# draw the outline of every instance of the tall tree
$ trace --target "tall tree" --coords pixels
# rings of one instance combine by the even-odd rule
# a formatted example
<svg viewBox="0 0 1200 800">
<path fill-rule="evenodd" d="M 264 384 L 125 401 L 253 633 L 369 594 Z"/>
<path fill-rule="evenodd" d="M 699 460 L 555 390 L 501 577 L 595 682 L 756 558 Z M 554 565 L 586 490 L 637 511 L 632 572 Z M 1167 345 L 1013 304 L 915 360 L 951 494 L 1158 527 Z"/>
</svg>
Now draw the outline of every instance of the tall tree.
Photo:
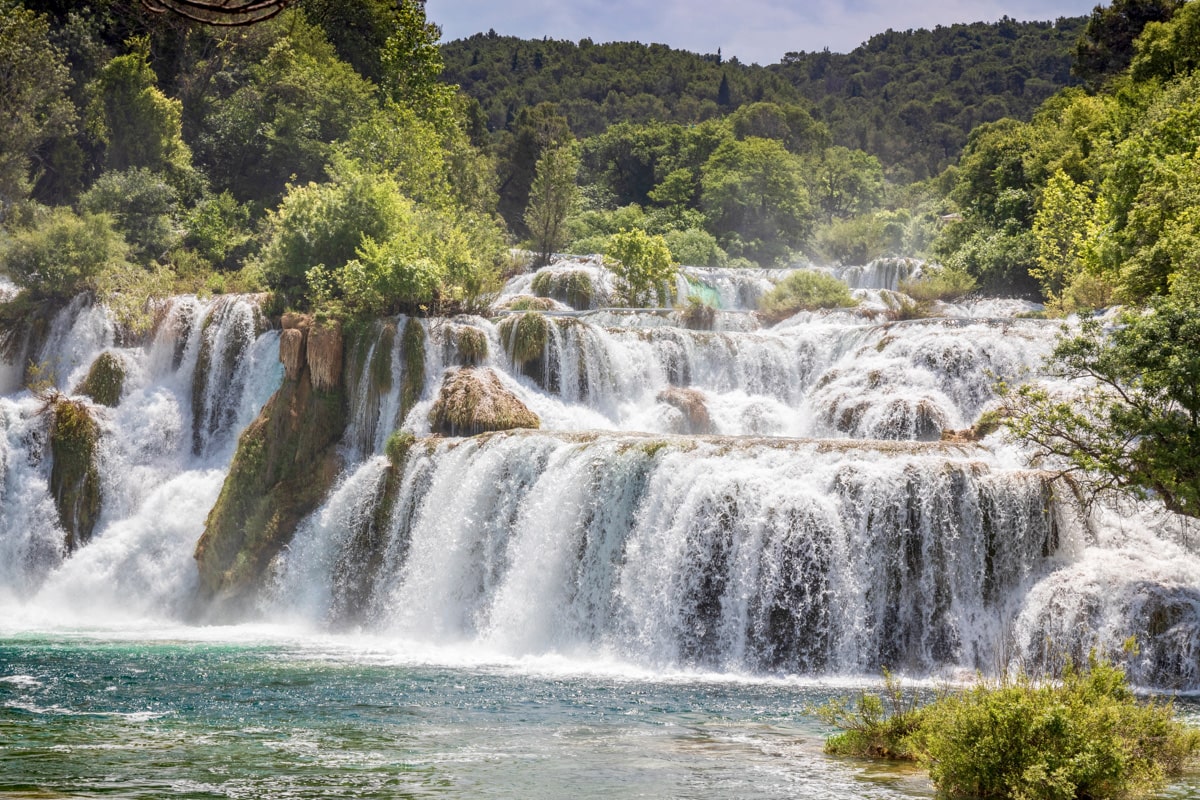
<svg viewBox="0 0 1200 800">
<path fill-rule="evenodd" d="M 578 205 L 579 191 L 576 183 L 579 167 L 578 145 L 573 140 L 546 149 L 537 163 L 536 175 L 531 188 L 530 199 L 524 218 L 531 234 L 539 265 L 549 263 L 551 255 L 566 243 L 565 221 Z"/>
<path fill-rule="evenodd" d="M 1134 54 L 1134 42 L 1148 23 L 1168 21 L 1183 4 L 1182 0 L 1114 0 L 1108 7 L 1096 5 L 1075 47 L 1072 73 L 1094 87 L 1098 86 L 1110 77 L 1124 70 L 1130 63 Z"/>
<path fill-rule="evenodd" d="M 69 71 L 63 55 L 48 41 L 49 23 L 45 17 L 27 10 L 10 0 L 0 0 L 0 93 L 0 219 L 12 203 L 26 196 L 31 186 L 31 169 L 39 161 L 38 150 L 54 138 L 70 133 L 75 120 L 75 109 L 65 94 L 70 82 Z"/>
</svg>

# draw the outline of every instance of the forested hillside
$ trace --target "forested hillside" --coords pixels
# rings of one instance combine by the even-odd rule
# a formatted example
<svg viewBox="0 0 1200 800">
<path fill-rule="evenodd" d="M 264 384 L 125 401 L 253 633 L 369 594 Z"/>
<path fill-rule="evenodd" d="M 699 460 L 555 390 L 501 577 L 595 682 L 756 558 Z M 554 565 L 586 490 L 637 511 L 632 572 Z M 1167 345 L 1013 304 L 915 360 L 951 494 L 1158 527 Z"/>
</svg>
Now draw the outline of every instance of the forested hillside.
<svg viewBox="0 0 1200 800">
<path fill-rule="evenodd" d="M 786 54 L 782 63 L 765 67 L 677 50 L 658 44 L 573 42 L 552 40 L 523 40 L 489 32 L 442 45 L 447 81 L 458 84 L 481 104 L 488 127 L 497 131 L 510 125 L 523 108 L 554 101 L 577 137 L 595 135 L 614 123 L 660 121 L 690 124 L 723 116 L 744 105 L 757 102 L 804 103 L 842 145 L 870 152 L 900 179 L 927 178 L 953 161 L 973 126 L 1007 116 L 1025 118 L 1052 93 L 1071 83 L 1071 51 L 1082 28 L 1083 18 L 1068 18 L 1053 23 L 1005 21 L 881 33 L 847 55 L 824 52 Z"/>
</svg>

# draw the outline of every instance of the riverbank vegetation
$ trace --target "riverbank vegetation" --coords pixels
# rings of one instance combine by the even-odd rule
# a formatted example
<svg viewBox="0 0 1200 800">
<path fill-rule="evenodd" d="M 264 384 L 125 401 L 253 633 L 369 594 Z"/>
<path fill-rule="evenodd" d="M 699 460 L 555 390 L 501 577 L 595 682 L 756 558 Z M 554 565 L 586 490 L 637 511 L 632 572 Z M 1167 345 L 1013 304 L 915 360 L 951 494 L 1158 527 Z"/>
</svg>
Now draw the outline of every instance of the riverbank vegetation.
<svg viewBox="0 0 1200 800">
<path fill-rule="evenodd" d="M 1152 796 L 1200 754 L 1200 732 L 1175 720 L 1170 703 L 1136 698 L 1119 668 L 1094 658 L 1081 668 L 1067 666 L 1060 681 L 1036 680 L 1026 675 L 979 681 L 969 689 L 945 690 L 924 705 L 888 674 L 882 696 L 865 692 L 855 699 L 838 699 L 817 710 L 820 718 L 842 731 L 827 740 L 826 751 L 837 755 L 917 761 L 926 768 L 939 791 L 955 797 L 992 797 L 1070 800 L 1082 797 L 1114 800 Z"/>
</svg>

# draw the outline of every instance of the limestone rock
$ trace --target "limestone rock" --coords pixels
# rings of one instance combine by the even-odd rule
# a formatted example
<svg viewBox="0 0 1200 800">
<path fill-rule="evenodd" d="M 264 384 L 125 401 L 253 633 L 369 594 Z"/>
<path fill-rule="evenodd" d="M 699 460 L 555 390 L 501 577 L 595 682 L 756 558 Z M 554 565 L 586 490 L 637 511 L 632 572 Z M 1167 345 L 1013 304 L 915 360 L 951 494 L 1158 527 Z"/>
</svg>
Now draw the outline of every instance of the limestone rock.
<svg viewBox="0 0 1200 800">
<path fill-rule="evenodd" d="M 98 404 L 114 407 L 119 403 L 123 390 L 126 371 L 125 366 L 120 357 L 110 351 L 104 351 L 94 360 L 86 376 L 75 392 L 89 397 Z"/>
<path fill-rule="evenodd" d="M 307 342 L 307 361 L 311 375 L 313 388 L 318 391 L 330 392 L 340 387 L 343 361 L 343 340 L 340 322 L 335 321 L 314 322 L 308 333 Z"/>
<path fill-rule="evenodd" d="M 683 414 L 686 429 L 680 433 L 696 435 L 707 435 L 712 433 L 712 425 L 704 394 L 699 389 L 672 387 L 660 392 L 655 399 L 659 402 L 664 403 L 677 409 Z"/>
<path fill-rule="evenodd" d="M 306 339 L 304 331 L 296 328 L 285 328 L 281 333 L 279 347 L 279 358 L 284 366 L 287 380 L 298 380 L 301 372 L 306 363 L 305 356 L 305 349 Z"/>
<path fill-rule="evenodd" d="M 50 429 L 50 445 L 52 464 L 49 485 L 62 526 L 66 532 L 66 549 L 71 552 L 89 541 L 101 511 L 101 482 L 97 463 L 100 434 L 100 427 L 86 403 L 62 398 L 53 404 Z"/>
<path fill-rule="evenodd" d="M 450 436 L 468 436 L 486 432 L 500 431 L 518 428 L 540 428 L 540 419 L 520 399 L 503 386 L 493 370 L 489 368 L 464 367 L 446 373 L 437 399 L 430 413 L 432 432 Z"/>
</svg>

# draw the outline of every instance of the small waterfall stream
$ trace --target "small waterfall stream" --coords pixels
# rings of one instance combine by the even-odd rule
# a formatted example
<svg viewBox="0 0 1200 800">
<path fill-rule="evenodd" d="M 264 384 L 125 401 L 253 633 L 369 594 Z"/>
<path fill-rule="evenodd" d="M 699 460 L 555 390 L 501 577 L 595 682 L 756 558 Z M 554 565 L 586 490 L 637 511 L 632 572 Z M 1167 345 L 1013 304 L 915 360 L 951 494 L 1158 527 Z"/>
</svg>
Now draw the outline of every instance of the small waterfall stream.
<svg viewBox="0 0 1200 800">
<path fill-rule="evenodd" d="M 765 329 L 748 309 L 788 272 L 686 268 L 675 294 L 701 287 L 721 305 L 705 325 L 694 325 L 679 309 L 597 310 L 614 285 L 599 262 L 562 259 L 547 271 L 586 274 L 596 292 L 583 309 L 544 312 L 545 340 L 538 357 L 517 363 L 504 333 L 505 317 L 377 321 L 346 339 L 341 477 L 271 563 L 252 616 L 302 629 L 355 630 L 424 648 L 462 645 L 503 658 L 550 655 L 624 662 L 648 669 L 784 675 L 855 675 L 889 668 L 939 675 L 1018 664 L 1035 669 L 1094 647 L 1113 655 L 1132 634 L 1142 643 L 1130 671 L 1144 685 L 1200 690 L 1200 536 L 1168 515 L 1104 510 L 1081 518 L 1047 474 L 1025 469 L 1020 450 L 997 433 L 976 444 L 963 435 L 996 401 L 994 383 L 1035 377 L 1061 323 L 1016 316 L 1029 307 L 1010 300 L 948 306 L 938 318 L 890 323 L 875 310 L 811 313 Z M 59 391 L 71 396 L 102 351 L 118 357 L 126 376 L 119 404 L 109 409 L 81 397 L 99 422 L 102 511 L 91 542 L 69 553 L 49 486 L 48 431 L 43 399 L 14 387 L 0 399 L 0 610 L 27 621 L 189 620 L 198 585 L 193 551 L 229 470 L 238 438 L 283 381 L 280 340 L 251 296 L 175 298 L 158 310 L 155 332 L 142 344 L 127 344 L 105 310 L 80 298 L 56 314 L 36 352 Z M 430 413 L 447 370 L 477 362 L 540 418 L 541 430 L 458 438 L 430 437 Z M 892 260 L 837 272 L 864 297 L 892 290 L 922 267 L 918 261 Z M 382 454 L 396 429 L 417 437 L 399 471 Z M 509 281 L 507 298 L 556 288 L 528 273 Z"/>
</svg>

